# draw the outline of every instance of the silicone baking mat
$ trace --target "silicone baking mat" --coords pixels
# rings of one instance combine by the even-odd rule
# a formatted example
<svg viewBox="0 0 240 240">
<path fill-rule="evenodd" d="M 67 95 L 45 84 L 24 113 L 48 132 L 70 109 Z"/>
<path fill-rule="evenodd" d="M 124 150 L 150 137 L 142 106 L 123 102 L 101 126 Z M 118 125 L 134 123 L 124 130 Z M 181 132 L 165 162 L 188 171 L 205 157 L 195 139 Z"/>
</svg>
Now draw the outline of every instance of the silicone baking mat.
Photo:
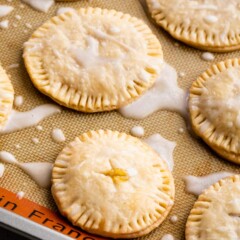
<svg viewBox="0 0 240 240">
<path fill-rule="evenodd" d="M 0 149 L 13 153 L 20 162 L 37 162 L 42 161 L 53 162 L 65 144 L 70 141 L 76 136 L 91 129 L 108 129 L 122 131 L 128 133 L 133 126 L 140 125 L 144 127 L 147 136 L 155 133 L 159 133 L 166 138 L 177 143 L 174 153 L 174 174 L 176 189 L 176 196 L 174 208 L 161 226 L 146 236 L 138 239 L 147 239 L 152 240 L 159 239 L 165 234 L 170 233 L 177 239 L 184 239 L 184 234 L 186 219 L 196 198 L 189 194 L 185 193 L 182 177 L 188 175 L 203 175 L 219 171 L 230 171 L 239 172 L 238 166 L 228 162 L 215 155 L 202 141 L 193 137 L 186 129 L 186 125 L 184 119 L 176 113 L 167 111 L 160 111 L 142 120 L 133 120 L 124 118 L 116 111 L 102 113 L 86 114 L 63 108 L 62 113 L 53 116 L 42 121 L 43 131 L 38 131 L 33 127 L 9 134 L 0 136 Z M 6 72 L 10 75 L 15 90 L 15 94 L 24 96 L 25 102 L 18 110 L 25 111 L 44 103 L 51 103 L 52 101 L 37 91 L 33 86 L 24 67 L 22 56 L 22 46 L 34 30 L 51 17 L 55 15 L 58 8 L 64 6 L 70 6 L 75 8 L 88 6 L 112 9 L 128 13 L 141 19 L 150 27 L 157 36 L 163 47 L 164 59 L 179 72 L 184 72 L 185 76 L 178 79 L 179 85 L 186 90 L 194 79 L 212 64 L 201 59 L 201 51 L 188 47 L 181 43 L 177 44 L 175 40 L 157 26 L 149 17 L 144 1 L 132 0 L 98 0 L 88 1 L 82 0 L 70 3 L 57 3 L 46 13 L 36 11 L 26 5 L 22 9 L 20 6 L 21 2 L 17 0 L 12 1 L 0 0 L 0 4 L 14 5 L 14 11 L 4 19 L 10 19 L 10 29 L 0 30 L 0 60 L 5 68 L 12 64 L 20 64 L 19 68 L 10 69 Z M 17 167 L 10 165 L 6 165 L 5 175 L 0 179 L 0 186 L 14 193 L 25 191 L 25 198 L 37 204 L 53 211 L 58 211 L 49 190 L 38 187 L 32 180 Z M 66 137 L 66 143 L 55 143 L 51 139 L 51 130 L 56 127 L 62 129 Z M 238 56 L 239 51 L 227 54 L 216 54 L 214 62 Z M 169 218 L 175 214 L 179 220 L 174 224 L 170 223 Z M 34 137 L 39 138 L 40 143 L 36 145 L 30 140 Z M 183 134 L 178 133 L 180 127 L 186 130 Z M 15 149 L 14 144 L 21 144 L 21 149 Z M 26 23 L 32 24 L 32 29 L 26 28 Z M 15 15 L 21 15 L 21 20 L 16 20 Z M 0 207 L 7 201 L 1 200 Z M 3 196 L 3 190 L 0 191 Z"/>
</svg>

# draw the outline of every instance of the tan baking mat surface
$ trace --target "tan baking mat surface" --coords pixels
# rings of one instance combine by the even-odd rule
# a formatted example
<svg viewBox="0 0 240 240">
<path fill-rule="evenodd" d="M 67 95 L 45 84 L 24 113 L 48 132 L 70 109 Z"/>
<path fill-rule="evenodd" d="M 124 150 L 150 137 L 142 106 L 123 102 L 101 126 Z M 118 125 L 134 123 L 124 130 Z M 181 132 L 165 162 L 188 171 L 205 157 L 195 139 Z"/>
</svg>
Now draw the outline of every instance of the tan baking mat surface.
<svg viewBox="0 0 240 240">
<path fill-rule="evenodd" d="M 55 127 L 61 128 L 64 132 L 68 142 L 74 139 L 75 136 L 92 129 L 109 129 L 127 132 L 135 125 L 140 125 L 144 127 L 146 132 L 146 137 L 155 133 L 159 133 L 167 139 L 178 142 L 174 154 L 174 158 L 175 164 L 173 173 L 176 185 L 176 195 L 175 204 L 173 209 L 169 216 L 173 215 L 177 215 L 179 219 L 177 223 L 171 224 L 168 217 L 166 221 L 158 228 L 150 234 L 140 239 L 160 239 L 164 234 L 169 233 L 173 235 L 177 239 L 184 239 L 184 231 L 186 219 L 193 204 L 195 197 L 184 192 L 184 184 L 181 178 L 186 175 L 202 175 L 217 171 L 232 171 L 239 172 L 238 167 L 219 158 L 202 142 L 194 138 L 187 132 L 179 134 L 178 129 L 182 127 L 186 129 L 184 121 L 178 114 L 166 111 L 161 111 L 141 121 L 126 119 L 115 111 L 106 113 L 94 114 L 85 114 L 66 109 L 63 109 L 62 113 L 51 117 L 45 120 L 41 124 L 45 130 L 41 132 L 37 131 L 34 127 L 0 137 L 1 150 L 9 151 L 15 155 L 19 161 L 26 162 L 42 161 L 53 162 L 65 143 L 61 144 L 54 143 L 51 139 L 51 130 Z M 180 87 L 188 88 L 193 80 L 211 64 L 200 59 L 201 51 L 180 44 L 180 46 L 175 46 L 176 41 L 163 31 L 158 28 L 146 15 L 146 9 L 142 1 L 134 0 L 93 0 L 92 2 L 83 0 L 73 3 L 57 3 L 47 14 L 35 11 L 26 5 L 23 9 L 19 7 L 21 1 L 15 0 L 10 3 L 5 0 L 0 0 L 0 4 L 6 4 L 14 6 L 15 10 L 5 18 L 10 20 L 10 28 L 6 30 L 0 30 L 0 60 L 4 67 L 17 63 L 21 64 L 19 68 L 9 70 L 14 87 L 16 95 L 23 95 L 25 100 L 24 105 L 18 109 L 22 112 L 44 103 L 49 103 L 53 101 L 38 92 L 33 86 L 24 67 L 22 56 L 22 45 L 29 37 L 34 30 L 52 16 L 54 16 L 58 7 L 63 6 L 80 7 L 89 6 L 114 9 L 127 13 L 142 19 L 145 23 L 149 25 L 162 43 L 165 60 L 177 69 L 178 72 L 185 72 L 187 76 L 178 79 Z M 56 207 L 52 198 L 49 190 L 39 188 L 29 177 L 16 167 L 7 164 L 4 177 L 0 179 L 0 186 L 5 188 L 13 192 L 24 191 L 25 197 L 35 202 L 56 211 Z M 215 62 L 229 58 L 238 56 L 240 52 L 236 52 L 228 54 L 216 54 Z M 34 137 L 39 138 L 40 142 L 37 146 L 30 140 Z M 30 29 L 25 27 L 25 23 L 29 23 L 34 27 Z M 21 149 L 16 150 L 14 144 L 21 144 Z M 18 21 L 14 17 L 17 14 L 23 18 Z M 13 28 L 12 23 L 16 23 L 19 27 Z M 27 29 L 27 33 L 23 31 Z"/>
</svg>

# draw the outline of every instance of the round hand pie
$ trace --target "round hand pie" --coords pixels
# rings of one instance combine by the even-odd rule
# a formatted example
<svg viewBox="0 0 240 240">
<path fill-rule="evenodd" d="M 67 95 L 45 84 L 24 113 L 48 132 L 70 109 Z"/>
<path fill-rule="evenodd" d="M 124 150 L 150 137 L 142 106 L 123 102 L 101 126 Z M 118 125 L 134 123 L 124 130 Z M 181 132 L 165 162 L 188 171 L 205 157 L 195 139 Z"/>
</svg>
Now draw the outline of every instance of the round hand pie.
<svg viewBox="0 0 240 240">
<path fill-rule="evenodd" d="M 100 130 L 98 131 L 91 131 L 78 137 L 72 142 L 66 146 L 56 159 L 53 169 L 52 178 L 52 193 L 54 198 L 61 213 L 65 216 L 74 224 L 91 233 L 114 238 L 133 238 L 144 235 L 148 233 L 159 225 L 165 219 L 173 205 L 174 195 L 174 184 L 172 176 L 165 163 L 156 152 L 153 151 L 149 146 L 137 139 L 126 134 L 107 130 Z"/>
<path fill-rule="evenodd" d="M 162 66 L 162 50 L 159 42 L 148 26 L 138 19 L 114 10 L 109 10 L 97 8 L 82 8 L 76 11 L 64 13 L 51 19 L 34 32 L 29 41 L 24 44 L 24 60 L 31 79 L 34 85 L 42 92 L 47 95 L 60 104 L 80 111 L 89 112 L 96 112 L 116 109 L 131 102 L 153 85 Z"/>
<path fill-rule="evenodd" d="M 190 0 L 147 0 L 147 3 L 152 16 L 160 26 L 170 33 L 174 38 L 192 46 L 210 51 L 223 52 L 240 49 L 240 31 L 239 27 L 240 21 L 240 0 L 234 0 L 226 2 L 221 0 L 207 0 L 209 1 L 197 0 L 192 1 Z"/>
<path fill-rule="evenodd" d="M 194 132 L 199 136 L 213 149 L 220 155 L 229 160 L 240 164 L 240 84 L 240 59 L 230 59 L 223 62 L 221 62 L 214 65 L 200 76 L 192 85 L 190 89 L 189 106 L 191 122 Z"/>
<path fill-rule="evenodd" d="M 186 228 L 186 240 L 212 240 L 239 239 L 240 235 L 239 221 L 240 213 L 240 175 L 236 175 L 221 180 L 210 187 L 201 194 L 196 202 L 193 207 L 187 221 Z"/>
</svg>

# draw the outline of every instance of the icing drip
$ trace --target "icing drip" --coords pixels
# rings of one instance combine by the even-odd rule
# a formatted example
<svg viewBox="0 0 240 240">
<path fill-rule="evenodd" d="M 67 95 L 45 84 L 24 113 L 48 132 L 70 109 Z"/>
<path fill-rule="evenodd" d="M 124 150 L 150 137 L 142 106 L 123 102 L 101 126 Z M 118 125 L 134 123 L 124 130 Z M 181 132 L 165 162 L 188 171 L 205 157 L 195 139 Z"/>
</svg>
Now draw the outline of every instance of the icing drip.
<svg viewBox="0 0 240 240">
<path fill-rule="evenodd" d="M 174 237 L 170 234 L 166 234 L 160 239 L 163 240 L 174 240 Z"/>
<path fill-rule="evenodd" d="M 12 12 L 14 8 L 10 6 L 4 5 L 0 5 L 0 17 L 3 17 L 7 15 Z"/>
<path fill-rule="evenodd" d="M 174 163 L 173 156 L 173 152 L 176 146 L 176 143 L 168 140 L 164 138 L 159 134 L 154 134 L 144 140 L 144 142 L 151 146 L 160 156 L 166 162 L 168 166 L 170 171 L 174 170 L 173 169 Z"/>
<path fill-rule="evenodd" d="M 27 174 L 40 186 L 46 188 L 50 186 L 51 182 L 51 175 L 53 164 L 45 162 L 40 162 L 22 163 L 18 162 L 14 155 L 8 152 L 4 151 L 0 151 L 0 161 L 4 162 L 5 163 L 13 164 L 19 167 L 20 168 Z"/>
<path fill-rule="evenodd" d="M 19 191 L 16 195 L 16 197 L 20 200 L 24 197 L 25 193 L 23 191 Z"/>
<path fill-rule="evenodd" d="M 54 130 L 53 128 L 52 135 L 52 139 L 56 142 L 58 143 L 63 142 L 66 140 L 65 136 L 62 130 L 57 128 L 55 128 Z"/>
<path fill-rule="evenodd" d="M 193 194 L 197 196 L 199 195 L 206 189 L 221 179 L 226 177 L 234 175 L 234 173 L 226 172 L 218 172 L 203 176 L 202 177 L 190 176 L 192 175 L 184 177 L 185 185 L 186 183 L 186 189 L 185 187 L 186 192 Z"/>
<path fill-rule="evenodd" d="M 132 135 L 136 137 L 143 137 L 145 132 L 143 127 L 139 126 L 134 126 L 130 131 L 131 135 Z"/>
<path fill-rule="evenodd" d="M 4 134 L 20 130 L 29 127 L 33 126 L 37 124 L 45 118 L 60 112 L 60 107 L 57 106 L 52 104 L 46 104 L 36 107 L 30 111 L 24 112 L 19 112 L 13 109 L 6 125 L 0 133 Z"/>
<path fill-rule="evenodd" d="M 9 20 L 3 20 L 5 21 L 1 21 L 0 24 L 0 28 L 3 29 L 7 29 L 9 26 Z"/>
<path fill-rule="evenodd" d="M 5 169 L 4 165 L 0 163 L 0 178 L 3 176 Z"/>
<path fill-rule="evenodd" d="M 21 0 L 25 3 L 32 7 L 33 9 L 44 12 L 46 13 L 54 3 L 54 0 L 40 0 L 42 1 L 34 0 Z"/>
<path fill-rule="evenodd" d="M 169 65 L 165 63 L 165 64 L 160 74 L 153 87 L 146 92 L 146 93 L 132 103 L 119 109 L 120 114 L 127 118 L 142 119 L 152 114 L 157 111 L 162 110 L 166 110 L 175 111 L 179 113 L 186 118 L 187 116 L 187 105 L 186 101 L 187 97 L 187 92 L 178 87 L 177 82 L 177 74 L 175 69 Z"/>
<path fill-rule="evenodd" d="M 43 162 L 33 162 L 31 163 L 20 163 L 19 166 L 23 171 L 27 174 L 40 186 L 44 188 L 46 188 L 50 187 L 51 183 L 51 177 L 52 169 L 53 165 L 51 163 Z"/>
<path fill-rule="evenodd" d="M 115 62 L 119 62 L 121 60 L 118 58 L 112 58 L 99 56 L 99 41 L 92 37 L 88 37 L 87 39 L 87 43 L 88 45 L 87 49 L 82 49 L 74 47 L 72 47 L 70 51 L 71 51 L 74 57 L 78 64 L 86 68 L 90 68 L 90 67 L 99 65 L 104 64 Z"/>
<path fill-rule="evenodd" d="M 206 61 L 212 61 L 216 58 L 215 57 L 212 53 L 208 52 L 204 52 L 203 54 L 202 52 L 201 58 Z"/>
<path fill-rule="evenodd" d="M 15 164 L 19 163 L 18 162 L 13 154 L 10 153 L 5 151 L 0 151 L 0 160 L 4 163 Z"/>
<path fill-rule="evenodd" d="M 175 215 L 174 215 L 170 217 L 170 222 L 172 223 L 176 223 L 178 221 L 178 217 Z"/>
<path fill-rule="evenodd" d="M 24 103 L 24 99 L 23 96 L 16 96 L 14 99 L 14 105 L 15 107 L 19 107 Z"/>
<path fill-rule="evenodd" d="M 8 70 L 16 68 L 19 68 L 19 64 L 17 63 L 15 63 L 10 65 L 7 67 L 7 71 Z"/>
</svg>

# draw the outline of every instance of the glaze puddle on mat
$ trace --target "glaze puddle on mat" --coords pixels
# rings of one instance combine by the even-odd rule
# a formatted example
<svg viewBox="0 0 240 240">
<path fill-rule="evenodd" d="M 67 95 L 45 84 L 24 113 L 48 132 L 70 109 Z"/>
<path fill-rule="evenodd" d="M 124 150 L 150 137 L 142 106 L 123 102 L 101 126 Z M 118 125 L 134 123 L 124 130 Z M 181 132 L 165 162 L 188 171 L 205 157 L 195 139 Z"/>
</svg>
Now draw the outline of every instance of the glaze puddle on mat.
<svg viewBox="0 0 240 240">
<path fill-rule="evenodd" d="M 16 197 L 20 200 L 24 197 L 25 193 L 23 191 L 19 191 L 16 195 Z"/>
<path fill-rule="evenodd" d="M 14 101 L 14 105 L 15 107 L 19 107 L 23 105 L 24 101 L 24 100 L 23 96 L 19 95 L 20 96 L 15 96 Z"/>
<path fill-rule="evenodd" d="M 160 240 L 174 240 L 174 239 L 173 235 L 169 234 L 165 234 Z"/>
<path fill-rule="evenodd" d="M 58 128 L 56 128 L 52 130 L 52 135 L 51 133 L 52 138 L 56 143 L 60 143 L 65 141 L 66 139 L 64 134 L 62 130 Z"/>
<path fill-rule="evenodd" d="M 61 113 L 61 109 L 59 106 L 52 104 L 46 104 L 38 106 L 31 110 L 26 112 L 19 112 L 15 110 L 12 110 L 11 114 L 5 127 L 0 132 L 0 134 L 4 134 L 20 130 L 26 128 L 36 125 L 45 118 L 57 113 Z"/>
<path fill-rule="evenodd" d="M 178 221 L 178 217 L 175 215 L 174 215 L 169 218 L 170 222 L 174 224 L 175 223 Z"/>
<path fill-rule="evenodd" d="M 44 188 L 46 188 L 50 187 L 51 183 L 51 175 L 53 164 L 45 162 L 40 162 L 22 163 L 18 162 L 14 155 L 10 153 L 5 151 L 1 151 L 0 154 L 0 161 L 2 161 L 4 163 L 13 164 L 19 167 L 20 168 L 27 174 L 40 186 Z"/>
<path fill-rule="evenodd" d="M 4 5 L 0 5 L 0 18 L 5 16 L 12 12 L 14 8 L 12 6 Z"/>
<path fill-rule="evenodd" d="M 54 0 L 23 0 L 21 1 L 27 4 L 33 8 L 33 9 L 44 12 L 46 13 L 54 3 Z"/>
<path fill-rule="evenodd" d="M 154 134 L 148 137 L 149 138 L 144 139 L 145 144 L 146 143 L 154 149 L 167 164 L 171 172 L 173 169 L 174 163 L 173 156 L 173 152 L 176 146 L 176 143 L 168 140 L 164 138 L 159 134 Z"/>
<path fill-rule="evenodd" d="M 0 179 L 4 174 L 5 170 L 5 166 L 4 165 L 0 163 Z"/>
<path fill-rule="evenodd" d="M 145 133 L 145 131 L 143 127 L 139 126 L 135 126 L 131 128 L 130 133 L 132 136 L 139 137 L 143 137 Z"/>
<path fill-rule="evenodd" d="M 183 178 L 184 181 L 186 186 L 185 189 L 187 193 L 189 193 L 193 194 L 197 196 L 199 195 L 206 189 L 221 179 L 226 177 L 234 175 L 234 173 L 226 172 L 217 172 L 208 175 L 199 177 L 193 176 L 187 176 Z"/>
<path fill-rule="evenodd" d="M 187 92 L 182 89 L 178 87 L 177 80 L 177 72 L 173 67 L 166 63 L 165 62 L 162 70 L 153 87 L 147 91 L 147 92 L 138 99 L 132 103 L 119 109 L 119 113 L 126 118 L 141 119 L 145 118 L 150 115 L 157 111 L 161 110 L 165 110 L 174 111 L 178 113 L 185 118 L 187 118 Z"/>
</svg>

